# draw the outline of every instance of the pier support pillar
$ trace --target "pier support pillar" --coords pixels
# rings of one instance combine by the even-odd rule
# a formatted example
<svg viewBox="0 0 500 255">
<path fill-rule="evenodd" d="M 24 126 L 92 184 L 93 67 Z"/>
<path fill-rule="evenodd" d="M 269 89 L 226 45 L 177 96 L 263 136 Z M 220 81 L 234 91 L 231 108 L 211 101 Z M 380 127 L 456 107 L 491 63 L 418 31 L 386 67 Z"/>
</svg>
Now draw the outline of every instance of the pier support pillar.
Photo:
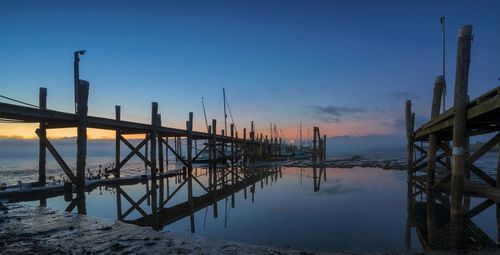
<svg viewBox="0 0 500 255">
<path fill-rule="evenodd" d="M 464 177 L 466 156 L 467 116 L 467 97 L 469 70 L 471 49 L 472 33 L 472 25 L 466 25 L 459 30 L 458 41 L 458 47 L 456 73 L 454 95 L 454 108 L 453 131 L 453 150 L 452 148 L 453 159 L 451 185 L 451 216 L 463 216 L 463 208 L 462 204 L 464 189 Z"/>
<path fill-rule="evenodd" d="M 247 156 L 248 151 L 248 147 L 247 139 L 246 128 L 243 128 L 243 139 L 244 141 L 242 145 L 242 152 L 241 150 L 242 156 L 242 160 L 243 164 L 246 164 L 248 160 L 248 154 Z"/>
<path fill-rule="evenodd" d="M 164 172 L 164 160 L 163 141 L 163 136 L 162 138 L 159 134 L 157 139 L 158 141 L 158 160 L 159 172 L 162 173 Z M 157 117 L 158 118 L 157 123 L 158 127 L 160 127 L 162 126 L 161 119 L 161 114 L 158 114 Z"/>
<path fill-rule="evenodd" d="M 437 135 L 433 133 L 429 135 L 429 140 L 427 169 L 426 188 L 426 192 L 429 196 L 431 189 L 434 184 L 435 176 L 436 160 L 436 156 L 438 141 Z M 437 76 L 435 82 L 434 86 L 432 103 L 431 112 L 431 120 L 438 116 L 440 112 L 441 101 L 444 87 L 444 76 Z"/>
<path fill-rule="evenodd" d="M 120 176 L 120 134 L 120 130 L 116 130 L 115 133 L 115 170 L 114 174 L 116 178 L 119 178 Z M 121 108 L 119 105 L 115 105 L 115 119 L 118 121 L 122 120 L 121 119 Z"/>
<path fill-rule="evenodd" d="M 234 152 L 235 154 L 234 145 L 235 147 L 234 138 L 234 124 L 232 123 L 231 122 L 230 126 L 231 146 L 231 155 L 230 162 L 231 160 L 231 165 L 234 165 L 235 157 Z"/>
<path fill-rule="evenodd" d="M 323 138 L 323 162 L 326 158 L 326 135 L 324 135 Z"/>
<path fill-rule="evenodd" d="M 316 163 L 317 159 L 317 143 L 316 128 L 318 127 L 313 127 L 313 148 L 312 155 L 313 153 L 312 158 L 313 162 Z"/>
<path fill-rule="evenodd" d="M 77 148 L 76 171 L 77 189 L 83 191 L 85 188 L 85 169 L 86 165 L 87 143 L 87 123 L 88 103 L 89 83 L 84 80 L 79 80 L 78 92 L 77 113 Z"/>
<path fill-rule="evenodd" d="M 46 136 L 46 123 L 42 122 L 40 122 L 39 127 L 40 132 L 39 147 L 39 176 L 38 180 L 39 184 L 44 185 L 46 182 L 46 146 L 45 142 Z M 39 90 L 39 106 L 40 110 L 46 110 L 47 108 L 47 89 L 43 87 L 42 86 Z"/>
<path fill-rule="evenodd" d="M 405 121 L 406 125 L 407 145 L 407 173 L 408 177 L 407 178 L 410 185 L 411 186 L 413 186 L 413 171 L 414 163 L 413 165 L 414 143 L 414 113 L 412 113 L 412 104 L 410 100 L 407 100 L 405 104 Z"/>
<path fill-rule="evenodd" d="M 157 171 L 156 152 L 157 147 L 156 145 L 157 139 L 158 117 L 158 103 L 153 101 L 152 105 L 151 120 L 150 142 L 150 151 L 151 173 L 151 179 L 153 183 L 152 187 L 154 188 L 156 184 Z"/>
<path fill-rule="evenodd" d="M 217 123 L 216 119 L 212 119 L 212 164 L 215 171 L 217 164 L 217 144 L 216 137 Z"/>
</svg>

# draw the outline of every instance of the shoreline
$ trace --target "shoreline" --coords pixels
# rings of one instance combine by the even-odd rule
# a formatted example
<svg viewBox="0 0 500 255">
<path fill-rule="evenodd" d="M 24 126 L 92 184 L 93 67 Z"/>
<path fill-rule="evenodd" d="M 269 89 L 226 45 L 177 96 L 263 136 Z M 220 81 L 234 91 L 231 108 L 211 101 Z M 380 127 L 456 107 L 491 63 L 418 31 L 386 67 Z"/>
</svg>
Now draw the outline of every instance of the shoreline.
<svg viewBox="0 0 500 255">
<path fill-rule="evenodd" d="M 45 254 L 112 254 L 116 253 L 145 254 L 305 254 L 360 254 L 351 252 L 340 252 L 334 253 L 291 250 L 224 240 L 212 239 L 196 235 L 184 235 L 156 231 L 149 227 L 142 227 L 114 220 L 104 219 L 99 217 L 62 212 L 46 207 L 23 206 L 14 203 L 7 204 L 8 210 L 0 211 L 0 241 L 1 253 L 12 254 L 24 254 L 28 253 Z"/>
</svg>

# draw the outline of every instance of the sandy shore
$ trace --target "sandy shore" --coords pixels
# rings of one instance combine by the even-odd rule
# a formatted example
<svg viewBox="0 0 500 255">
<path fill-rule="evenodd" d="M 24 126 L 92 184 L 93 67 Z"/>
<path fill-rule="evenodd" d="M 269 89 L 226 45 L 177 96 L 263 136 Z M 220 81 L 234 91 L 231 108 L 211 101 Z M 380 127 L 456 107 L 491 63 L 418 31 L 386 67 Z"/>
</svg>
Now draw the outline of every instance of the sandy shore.
<svg viewBox="0 0 500 255">
<path fill-rule="evenodd" d="M 296 251 L 253 245 L 221 240 L 210 239 L 195 235 L 181 235 L 169 233 L 158 232 L 148 227 L 142 227 L 113 220 L 108 220 L 91 216 L 60 212 L 49 208 L 37 207 L 26 207 L 15 204 L 6 204 L 9 210 L 0 211 L 0 254 L 7 254 L 138 254 L 333 254 L 331 253 L 317 253 L 302 251 Z M 336 254 L 355 254 L 348 252 L 342 252 Z"/>
</svg>

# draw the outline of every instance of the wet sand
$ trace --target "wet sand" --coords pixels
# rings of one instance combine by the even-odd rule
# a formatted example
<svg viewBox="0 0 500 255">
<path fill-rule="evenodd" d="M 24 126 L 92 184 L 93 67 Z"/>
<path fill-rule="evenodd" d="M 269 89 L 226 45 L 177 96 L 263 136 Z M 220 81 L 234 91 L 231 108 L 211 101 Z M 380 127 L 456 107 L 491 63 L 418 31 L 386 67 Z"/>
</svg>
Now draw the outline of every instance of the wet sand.
<svg viewBox="0 0 500 255">
<path fill-rule="evenodd" d="M 182 235 L 155 231 L 151 228 L 138 226 L 117 221 L 104 219 L 91 216 L 60 212 L 49 208 L 21 206 L 17 204 L 6 204 L 9 210 L 0 211 L 0 253 L 5 254 L 134 254 L 333 254 L 331 253 L 315 253 L 303 251 L 295 251 L 240 243 L 229 241 L 210 239 L 195 235 Z M 340 254 L 356 254 L 348 252 L 341 252 Z"/>
</svg>

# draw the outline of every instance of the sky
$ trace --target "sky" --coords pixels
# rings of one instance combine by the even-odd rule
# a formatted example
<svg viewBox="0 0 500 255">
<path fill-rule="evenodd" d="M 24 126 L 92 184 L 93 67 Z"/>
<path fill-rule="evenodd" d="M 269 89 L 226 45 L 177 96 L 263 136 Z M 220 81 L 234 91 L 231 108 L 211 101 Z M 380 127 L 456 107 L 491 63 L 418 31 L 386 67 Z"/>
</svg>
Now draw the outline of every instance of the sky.
<svg viewBox="0 0 500 255">
<path fill-rule="evenodd" d="M 464 24 L 472 24 L 474 35 L 469 85 L 469 95 L 474 98 L 499 85 L 500 47 L 500 1 L 173 1 L 20 1 L 2 0 L 0 7 L 0 94 L 38 105 L 38 87 L 43 86 L 48 88 L 48 108 L 73 113 L 73 51 L 85 49 L 88 53 L 81 57 L 80 78 L 90 81 L 89 115 L 114 118 L 114 105 L 121 105 L 122 119 L 150 123 L 151 102 L 158 102 L 163 124 L 171 127 L 184 128 L 189 111 L 194 112 L 195 130 L 205 131 L 201 98 L 204 97 L 208 119 L 216 118 L 223 124 L 222 87 L 226 89 L 229 104 L 237 129 L 249 126 L 254 119 L 258 132 L 268 133 L 270 122 L 276 123 L 288 139 L 295 139 L 299 123 L 303 122 L 304 132 L 313 126 L 319 126 L 322 133 L 331 136 L 399 135 L 403 133 L 404 100 L 411 99 L 419 124 L 429 119 L 433 84 L 436 76 L 442 73 L 440 16 L 446 16 L 446 78 L 449 89 L 446 100 L 448 107 L 452 102 L 458 29 Z M 34 138 L 36 124 L 0 124 L 0 138 Z M 54 138 L 74 136 L 77 132 L 69 130 L 50 130 L 49 136 Z M 89 129 L 89 138 L 112 138 L 114 133 Z"/>
</svg>

